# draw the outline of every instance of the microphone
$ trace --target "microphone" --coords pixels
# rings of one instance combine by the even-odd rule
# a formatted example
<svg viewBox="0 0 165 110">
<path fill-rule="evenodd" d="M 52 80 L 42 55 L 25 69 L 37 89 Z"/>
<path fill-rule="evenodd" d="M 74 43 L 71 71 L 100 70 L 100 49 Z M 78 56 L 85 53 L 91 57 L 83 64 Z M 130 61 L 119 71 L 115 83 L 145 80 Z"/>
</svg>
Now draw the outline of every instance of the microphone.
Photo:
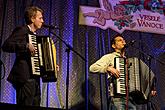
<svg viewBox="0 0 165 110">
<path fill-rule="evenodd" d="M 49 25 L 45 24 L 41 25 L 46 28 L 55 29 L 61 29 L 57 26 Z"/>
<path fill-rule="evenodd" d="M 131 41 L 127 43 L 124 47 L 127 48 L 131 46 L 133 46 L 136 41 L 135 40 L 131 40 Z"/>
</svg>

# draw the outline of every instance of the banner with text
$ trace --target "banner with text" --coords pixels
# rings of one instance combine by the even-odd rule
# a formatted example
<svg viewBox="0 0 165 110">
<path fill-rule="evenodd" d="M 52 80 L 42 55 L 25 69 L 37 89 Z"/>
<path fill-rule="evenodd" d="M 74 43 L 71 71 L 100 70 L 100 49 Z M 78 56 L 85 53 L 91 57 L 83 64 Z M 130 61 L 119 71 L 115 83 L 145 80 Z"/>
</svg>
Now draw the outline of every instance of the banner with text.
<svg viewBox="0 0 165 110">
<path fill-rule="evenodd" d="M 100 0 L 99 3 L 100 3 L 100 7 L 94 7 L 84 6 L 80 6 L 79 17 L 79 24 L 81 25 L 85 25 L 99 27 L 103 29 L 111 28 L 119 33 L 121 33 L 125 30 L 139 31 L 143 32 L 156 33 L 161 34 L 165 34 L 165 0 Z"/>
</svg>

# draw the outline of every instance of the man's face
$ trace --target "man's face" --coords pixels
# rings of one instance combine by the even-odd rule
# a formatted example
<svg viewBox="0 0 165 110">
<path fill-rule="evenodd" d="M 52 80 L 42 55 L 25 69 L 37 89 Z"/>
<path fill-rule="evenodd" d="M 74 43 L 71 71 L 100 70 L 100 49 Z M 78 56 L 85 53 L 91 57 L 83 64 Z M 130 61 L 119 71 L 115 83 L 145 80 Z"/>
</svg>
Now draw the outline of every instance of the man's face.
<svg viewBox="0 0 165 110">
<path fill-rule="evenodd" d="M 112 45 L 112 47 L 116 50 L 122 50 L 126 44 L 125 40 L 121 37 L 119 36 L 115 38 L 115 44 Z"/>
<path fill-rule="evenodd" d="M 39 11 L 38 10 L 35 17 L 32 17 L 32 21 L 35 29 L 37 29 L 41 28 L 41 27 L 43 23 L 44 22 L 42 13 Z"/>
</svg>

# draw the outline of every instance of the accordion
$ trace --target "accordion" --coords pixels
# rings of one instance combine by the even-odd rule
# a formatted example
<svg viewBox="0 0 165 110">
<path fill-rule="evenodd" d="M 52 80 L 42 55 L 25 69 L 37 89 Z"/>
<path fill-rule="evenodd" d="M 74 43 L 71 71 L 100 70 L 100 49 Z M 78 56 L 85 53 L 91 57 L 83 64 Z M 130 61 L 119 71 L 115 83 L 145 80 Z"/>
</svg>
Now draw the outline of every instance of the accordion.
<svg viewBox="0 0 165 110">
<path fill-rule="evenodd" d="M 110 87 L 113 83 L 113 92 L 111 96 L 118 97 L 125 96 L 126 94 L 126 68 L 128 68 L 128 88 L 129 96 L 132 97 L 133 101 L 138 104 L 141 104 L 146 103 L 151 90 L 152 82 L 153 84 L 154 75 L 152 71 L 150 71 L 148 66 L 141 60 L 137 58 L 129 58 L 127 59 L 128 63 L 128 67 L 126 67 L 126 59 L 122 58 L 115 58 L 114 60 L 115 62 L 114 67 L 120 71 L 120 77 L 116 79 L 117 78 L 112 77 Z M 112 92 L 111 90 L 110 92 Z M 111 89 L 112 91 L 112 88 Z"/>
<path fill-rule="evenodd" d="M 33 44 L 33 45 L 35 48 L 35 55 L 33 56 L 31 56 L 31 65 L 32 75 L 40 76 L 42 77 L 42 81 L 45 82 L 56 82 L 57 78 L 56 61 L 56 50 L 53 40 L 48 36 L 38 36 L 29 34 L 28 37 L 28 39 L 29 43 Z"/>
</svg>

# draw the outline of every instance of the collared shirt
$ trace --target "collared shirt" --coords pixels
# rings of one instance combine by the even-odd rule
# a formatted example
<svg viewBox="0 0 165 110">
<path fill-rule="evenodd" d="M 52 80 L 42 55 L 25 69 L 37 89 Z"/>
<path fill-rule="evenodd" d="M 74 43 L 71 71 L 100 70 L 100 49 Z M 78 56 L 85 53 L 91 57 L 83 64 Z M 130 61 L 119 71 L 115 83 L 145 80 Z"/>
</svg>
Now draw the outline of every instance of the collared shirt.
<svg viewBox="0 0 165 110">
<path fill-rule="evenodd" d="M 34 33 L 29 25 L 27 25 L 30 30 L 33 34 L 37 34 L 36 33 L 35 31 Z"/>
<path fill-rule="evenodd" d="M 121 57 L 120 53 L 114 52 L 113 53 L 107 54 L 101 57 L 100 59 L 90 66 L 89 71 L 90 69 L 90 73 L 91 72 L 97 73 L 96 72 L 102 73 L 106 73 L 106 70 L 108 66 L 114 66 L 114 58 L 117 57 Z"/>
</svg>

